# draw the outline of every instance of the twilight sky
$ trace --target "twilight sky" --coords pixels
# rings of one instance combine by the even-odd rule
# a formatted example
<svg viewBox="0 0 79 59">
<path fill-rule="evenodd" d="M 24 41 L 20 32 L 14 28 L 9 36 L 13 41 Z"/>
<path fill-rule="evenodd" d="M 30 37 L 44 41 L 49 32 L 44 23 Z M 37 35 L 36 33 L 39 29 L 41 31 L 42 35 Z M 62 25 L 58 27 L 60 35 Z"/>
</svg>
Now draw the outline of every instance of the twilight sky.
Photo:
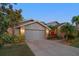
<svg viewBox="0 0 79 59">
<path fill-rule="evenodd" d="M 25 20 L 33 19 L 43 21 L 47 23 L 47 22 L 56 21 L 61 22 L 59 23 L 66 22 L 71 22 L 72 17 L 76 15 L 79 15 L 79 4 L 77 3 L 62 3 L 64 4 L 60 3 L 25 3 L 27 4 L 23 3 L 24 4 L 19 3 L 21 4 L 14 5 L 14 8 L 18 9 L 22 9 L 22 14 Z"/>
</svg>

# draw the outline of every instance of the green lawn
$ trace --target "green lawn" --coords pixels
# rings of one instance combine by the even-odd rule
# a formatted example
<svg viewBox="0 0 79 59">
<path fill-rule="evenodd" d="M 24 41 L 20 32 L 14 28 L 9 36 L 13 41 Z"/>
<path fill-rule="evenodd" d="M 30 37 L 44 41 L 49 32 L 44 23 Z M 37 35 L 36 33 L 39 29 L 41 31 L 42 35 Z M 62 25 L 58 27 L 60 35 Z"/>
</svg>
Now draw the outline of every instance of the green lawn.
<svg viewBox="0 0 79 59">
<path fill-rule="evenodd" d="M 14 45 L 10 47 L 6 47 L 0 48 L 0 56 L 34 56 L 34 55 L 30 49 L 26 44 L 22 45 Z"/>
</svg>

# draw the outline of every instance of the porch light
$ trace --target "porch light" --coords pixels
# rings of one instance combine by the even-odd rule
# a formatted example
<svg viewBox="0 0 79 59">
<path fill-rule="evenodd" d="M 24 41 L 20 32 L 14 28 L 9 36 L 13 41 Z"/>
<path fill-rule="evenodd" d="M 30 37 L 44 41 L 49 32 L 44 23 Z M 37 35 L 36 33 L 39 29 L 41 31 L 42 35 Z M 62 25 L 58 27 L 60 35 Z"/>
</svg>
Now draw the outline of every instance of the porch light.
<svg viewBox="0 0 79 59">
<path fill-rule="evenodd" d="M 47 28 L 46 33 L 47 34 L 49 34 L 49 30 Z"/>
<path fill-rule="evenodd" d="M 24 34 L 25 30 L 26 29 L 22 28 L 20 30 L 21 34 Z"/>
</svg>

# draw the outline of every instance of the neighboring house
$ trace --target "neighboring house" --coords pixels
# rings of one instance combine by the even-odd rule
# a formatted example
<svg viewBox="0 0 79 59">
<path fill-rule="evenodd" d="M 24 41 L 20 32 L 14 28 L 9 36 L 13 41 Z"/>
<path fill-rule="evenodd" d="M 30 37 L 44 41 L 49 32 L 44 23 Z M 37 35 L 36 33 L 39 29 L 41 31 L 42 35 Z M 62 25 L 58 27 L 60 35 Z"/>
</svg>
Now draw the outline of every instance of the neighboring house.
<svg viewBox="0 0 79 59">
<path fill-rule="evenodd" d="M 21 23 L 15 27 L 15 35 L 17 35 L 21 34 L 25 36 L 26 40 L 42 40 L 47 38 L 50 28 L 46 25 L 38 21 L 30 20 L 26 21 L 25 21 Z"/>
<path fill-rule="evenodd" d="M 53 26 L 58 25 L 60 24 L 56 21 L 51 22 L 47 23 L 48 26 Z"/>
<path fill-rule="evenodd" d="M 58 26 L 57 31 L 58 34 L 57 35 L 62 37 L 63 39 L 65 34 L 64 32 L 61 33 L 60 31 L 62 26 L 63 26 L 67 23 L 69 22 L 65 22 L 63 23 L 62 23 Z"/>
<path fill-rule="evenodd" d="M 58 25 L 58 30 L 67 23 L 69 22 L 65 22 Z"/>
<path fill-rule="evenodd" d="M 60 30 L 62 26 L 65 25 L 65 23 L 60 23 L 60 24 L 58 22 L 52 22 L 49 25 L 51 25 L 53 28 L 51 29 L 50 34 L 52 38 L 55 38 L 56 36 L 60 36 L 61 34 Z M 53 29 L 53 28 L 55 28 Z M 54 26 L 55 26 L 55 27 Z"/>
</svg>

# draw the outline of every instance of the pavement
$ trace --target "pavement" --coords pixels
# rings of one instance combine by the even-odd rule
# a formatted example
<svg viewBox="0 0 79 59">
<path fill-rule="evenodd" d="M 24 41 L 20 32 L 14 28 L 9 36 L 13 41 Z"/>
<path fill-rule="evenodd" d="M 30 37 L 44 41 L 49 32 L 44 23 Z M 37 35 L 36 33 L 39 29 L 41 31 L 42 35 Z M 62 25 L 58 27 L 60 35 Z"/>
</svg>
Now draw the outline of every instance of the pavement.
<svg viewBox="0 0 79 59">
<path fill-rule="evenodd" d="M 32 51 L 36 56 L 79 56 L 79 48 L 74 48 L 76 47 L 69 46 L 56 42 L 57 41 L 48 40 L 42 39 L 44 40 L 27 40 L 27 43 Z"/>
</svg>

